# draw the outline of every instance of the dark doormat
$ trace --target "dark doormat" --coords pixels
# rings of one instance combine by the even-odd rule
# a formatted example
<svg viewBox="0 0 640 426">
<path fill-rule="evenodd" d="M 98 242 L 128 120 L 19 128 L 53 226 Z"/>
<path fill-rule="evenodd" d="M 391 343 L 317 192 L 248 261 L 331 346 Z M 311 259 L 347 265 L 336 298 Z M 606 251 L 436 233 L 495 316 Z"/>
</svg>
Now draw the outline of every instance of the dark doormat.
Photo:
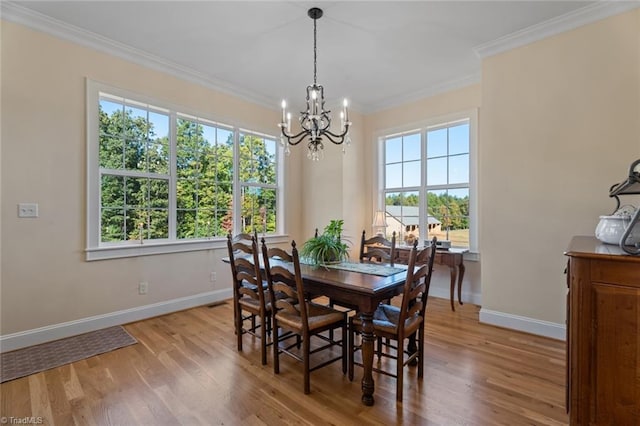
<svg viewBox="0 0 640 426">
<path fill-rule="evenodd" d="M 94 356 L 137 343 L 135 339 L 120 325 L 50 342 L 0 354 L 0 383 L 29 375 Z"/>
</svg>

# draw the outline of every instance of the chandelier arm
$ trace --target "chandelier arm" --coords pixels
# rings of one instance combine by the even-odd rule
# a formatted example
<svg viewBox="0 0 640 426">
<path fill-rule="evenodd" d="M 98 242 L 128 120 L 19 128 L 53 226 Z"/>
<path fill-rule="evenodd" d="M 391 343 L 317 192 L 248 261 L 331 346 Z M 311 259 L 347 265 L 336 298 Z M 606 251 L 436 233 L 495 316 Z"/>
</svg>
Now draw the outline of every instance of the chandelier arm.
<svg viewBox="0 0 640 426">
<path fill-rule="evenodd" d="M 287 139 L 287 143 L 293 146 L 297 145 L 307 136 L 308 132 L 304 130 L 294 135 L 287 134 L 284 128 L 282 128 L 282 136 L 286 137 Z"/>
<path fill-rule="evenodd" d="M 326 136 L 331 142 L 337 145 L 343 144 L 346 136 L 347 136 L 348 132 L 348 126 L 344 132 L 340 134 L 336 134 L 329 131 L 325 131 L 322 135 L 322 136 Z"/>
</svg>

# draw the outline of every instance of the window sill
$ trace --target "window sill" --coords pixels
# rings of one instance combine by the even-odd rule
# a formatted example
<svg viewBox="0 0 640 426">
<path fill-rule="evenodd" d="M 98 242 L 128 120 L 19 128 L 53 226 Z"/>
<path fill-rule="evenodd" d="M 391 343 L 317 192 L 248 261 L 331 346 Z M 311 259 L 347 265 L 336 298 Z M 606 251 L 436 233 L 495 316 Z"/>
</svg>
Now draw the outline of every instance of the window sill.
<svg viewBox="0 0 640 426">
<path fill-rule="evenodd" d="M 108 245 L 97 247 L 92 247 L 85 250 L 86 256 L 85 261 L 93 261 L 144 256 L 185 252 L 206 250 L 227 249 L 227 245 L 226 238 L 217 238 L 213 239 L 208 239 L 192 241 L 181 241 L 145 242 L 141 244 L 138 242 L 132 242 L 120 245 Z M 285 243 L 289 241 L 287 234 L 266 236 L 265 238 L 268 243 Z"/>
<path fill-rule="evenodd" d="M 478 252 L 467 252 L 463 254 L 463 260 L 466 261 L 479 262 L 480 260 L 480 253 Z"/>
</svg>

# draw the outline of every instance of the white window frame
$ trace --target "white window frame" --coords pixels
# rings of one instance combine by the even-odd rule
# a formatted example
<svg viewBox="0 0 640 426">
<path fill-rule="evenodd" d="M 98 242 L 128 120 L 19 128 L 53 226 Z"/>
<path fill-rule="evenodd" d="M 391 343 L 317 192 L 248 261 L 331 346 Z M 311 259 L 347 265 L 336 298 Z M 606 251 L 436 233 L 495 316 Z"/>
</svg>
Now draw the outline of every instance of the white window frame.
<svg viewBox="0 0 640 426">
<path fill-rule="evenodd" d="M 262 133 L 241 128 L 235 133 L 234 154 L 234 159 L 238 164 L 240 145 L 239 138 L 241 134 L 251 136 L 262 138 L 273 139 L 276 147 L 277 158 L 276 183 L 274 184 L 241 181 L 239 172 L 234 174 L 234 188 L 233 193 L 240 195 L 242 186 L 266 189 L 272 189 L 276 191 L 276 209 L 278 213 L 278 219 L 276 223 L 277 233 L 282 233 L 281 224 L 284 223 L 283 217 L 284 208 L 282 190 L 282 186 L 284 182 L 283 175 L 283 167 L 281 166 L 284 162 L 283 151 L 280 147 L 279 139 Z M 240 201 L 234 203 L 234 210 L 233 214 L 234 220 L 234 227 L 241 222 L 242 209 Z"/>
<path fill-rule="evenodd" d="M 465 260 L 479 260 L 478 222 L 478 176 L 477 171 L 478 157 L 477 153 L 478 129 L 478 108 L 472 109 L 430 118 L 423 121 L 376 132 L 374 139 L 377 143 L 377 149 L 375 155 L 374 182 L 378 182 L 374 188 L 373 201 L 374 199 L 373 211 L 383 210 L 385 203 L 385 151 L 384 142 L 391 137 L 420 132 L 421 138 L 421 156 L 422 160 L 421 173 L 421 182 L 419 188 L 407 187 L 401 190 L 406 191 L 418 191 L 421 210 L 426 204 L 427 189 L 426 182 L 426 131 L 464 120 L 468 120 L 469 124 L 469 245 L 469 252 L 464 255 Z M 425 215 L 421 213 L 419 221 L 420 229 L 427 229 Z"/>
<path fill-rule="evenodd" d="M 178 116 L 188 116 L 201 117 L 211 122 L 233 130 L 234 136 L 234 170 L 238 171 L 238 136 L 240 132 L 262 136 L 278 141 L 275 136 L 264 134 L 229 124 L 221 124 L 216 120 L 203 114 L 194 114 L 186 108 L 153 99 L 147 96 L 114 87 L 87 79 L 86 84 L 87 170 L 86 238 L 85 259 L 89 261 L 211 249 L 226 248 L 226 238 L 221 237 L 180 240 L 176 239 L 175 230 L 176 206 L 176 163 L 175 159 L 176 145 L 176 120 Z M 102 243 L 100 233 L 100 198 L 101 192 L 99 158 L 99 105 L 100 93 L 105 93 L 170 110 L 169 215 L 169 239 L 135 241 L 111 242 Z M 285 198 L 284 159 L 282 148 L 277 148 L 277 164 L 276 207 L 278 213 L 276 227 L 276 233 L 266 236 L 268 240 L 275 243 L 288 241 L 283 233 L 285 220 L 284 213 Z M 234 196 L 233 225 L 233 234 L 240 232 L 239 212 L 236 208 L 240 203 L 235 201 L 240 189 L 239 173 L 234 172 L 233 191 Z"/>
</svg>

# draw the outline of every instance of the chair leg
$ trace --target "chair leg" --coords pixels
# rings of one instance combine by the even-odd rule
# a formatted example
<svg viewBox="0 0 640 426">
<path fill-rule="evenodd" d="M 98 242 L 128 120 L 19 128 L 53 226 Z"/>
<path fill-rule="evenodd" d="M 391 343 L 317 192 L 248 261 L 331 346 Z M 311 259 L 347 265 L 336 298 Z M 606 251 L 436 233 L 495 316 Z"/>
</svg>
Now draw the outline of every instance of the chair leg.
<svg viewBox="0 0 640 426">
<path fill-rule="evenodd" d="M 237 304 L 237 299 L 234 292 L 233 304 L 233 308 L 234 328 L 234 332 L 236 335 L 238 331 L 237 328 L 237 315 L 238 315 L 237 311 L 237 307 L 238 303 Z"/>
<path fill-rule="evenodd" d="M 354 373 L 354 349 L 355 345 L 354 342 L 355 336 L 355 332 L 353 329 L 354 325 L 352 321 L 350 321 L 348 335 L 349 335 L 348 340 L 348 377 L 350 381 L 353 381 Z"/>
<path fill-rule="evenodd" d="M 381 337 L 377 337 L 377 352 L 378 362 L 382 361 L 381 360 L 382 352 L 382 339 Z"/>
<path fill-rule="evenodd" d="M 346 352 L 345 347 L 347 344 L 347 328 L 346 323 L 342 325 L 342 340 L 341 344 L 342 356 L 342 369 L 343 375 L 347 373 L 347 350 Z"/>
<path fill-rule="evenodd" d="M 424 372 L 424 326 L 419 329 L 418 335 L 418 378 L 422 379 Z"/>
<path fill-rule="evenodd" d="M 261 347 L 261 361 L 262 365 L 267 365 L 267 353 L 266 355 L 267 347 L 267 319 L 264 313 L 260 315 L 260 321 L 261 343 L 260 341 Z"/>
<path fill-rule="evenodd" d="M 310 391 L 310 336 L 303 336 L 303 352 L 304 374 L 304 393 L 309 395 Z"/>
<path fill-rule="evenodd" d="M 274 374 L 279 374 L 279 331 L 277 321 L 274 314 L 273 319 L 273 352 Z"/>
<path fill-rule="evenodd" d="M 410 354 L 416 354 L 418 353 L 418 349 L 416 343 L 416 337 L 417 333 L 415 332 L 409 336 L 407 351 Z M 417 354 L 409 363 L 408 365 L 411 366 L 416 366 L 418 362 L 417 358 Z"/>
<path fill-rule="evenodd" d="M 271 314 L 269 310 L 266 315 L 267 319 L 266 324 L 266 332 L 268 337 L 271 337 L 272 328 L 271 319 Z"/>
<path fill-rule="evenodd" d="M 237 349 L 238 351 L 242 351 L 242 329 L 243 325 L 242 316 L 242 310 L 241 308 L 238 304 L 236 307 L 236 314 L 235 323 L 237 342 Z"/>
<path fill-rule="evenodd" d="M 403 381 L 404 359 L 404 341 L 399 339 L 397 343 L 397 372 L 396 370 L 397 380 L 396 399 L 398 402 L 402 402 L 403 396 Z"/>
<path fill-rule="evenodd" d="M 334 331 L 335 330 L 331 329 L 329 331 L 329 337 L 330 341 L 334 342 Z M 334 307 L 334 303 L 332 299 L 329 299 L 329 307 L 332 308 Z"/>
</svg>

